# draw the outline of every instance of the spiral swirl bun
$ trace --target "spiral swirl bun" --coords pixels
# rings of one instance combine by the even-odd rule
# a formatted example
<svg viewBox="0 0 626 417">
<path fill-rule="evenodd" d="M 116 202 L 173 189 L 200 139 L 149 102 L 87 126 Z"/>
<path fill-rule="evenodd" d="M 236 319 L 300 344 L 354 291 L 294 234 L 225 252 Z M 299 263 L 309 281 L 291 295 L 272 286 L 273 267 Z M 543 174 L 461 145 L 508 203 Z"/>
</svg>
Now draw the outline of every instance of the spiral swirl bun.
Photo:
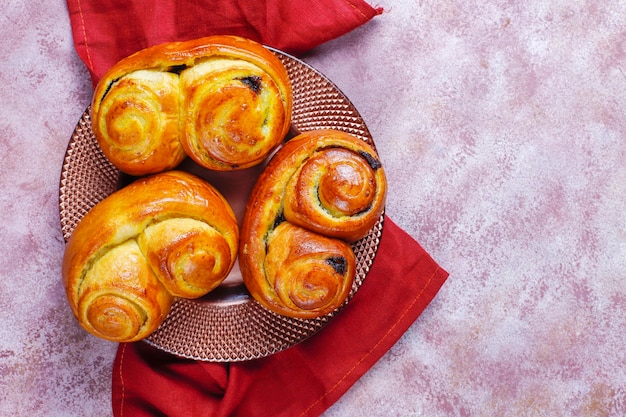
<svg viewBox="0 0 626 417">
<path fill-rule="evenodd" d="M 182 143 L 187 154 L 199 164 L 212 170 L 224 170 L 250 167 L 263 161 L 269 153 L 277 147 L 286 135 L 289 126 L 288 115 L 280 88 L 272 77 L 260 67 L 244 61 L 233 61 L 229 59 L 217 59 L 201 63 L 181 74 L 181 82 L 185 100 L 184 104 L 185 122 L 183 129 Z"/>
<path fill-rule="evenodd" d="M 355 261 L 353 252 L 346 242 L 321 236 L 287 222 L 284 222 L 270 232 L 267 238 L 267 253 L 264 265 L 268 281 L 267 286 L 271 291 L 264 293 L 276 298 L 272 301 L 284 315 L 295 315 L 299 317 L 314 317 L 326 314 L 337 308 L 347 297 L 351 289 L 355 271 Z"/>
<path fill-rule="evenodd" d="M 380 218 L 384 210 L 387 186 L 384 172 L 375 150 L 365 142 L 344 132 L 333 130 L 318 130 L 300 134 L 283 145 L 272 158 L 257 181 L 248 201 L 241 231 L 239 262 L 245 284 L 254 298 L 270 310 L 290 317 L 305 318 L 318 317 L 336 310 L 345 300 L 354 280 L 355 260 L 350 243 L 365 236 Z"/>
<path fill-rule="evenodd" d="M 352 242 L 364 237 L 383 213 L 387 189 L 386 177 L 380 161 L 374 149 L 360 139 L 341 131 L 329 130 L 317 130 L 304 133 L 290 141 L 281 151 L 285 155 L 289 154 L 299 165 L 285 186 L 284 205 L 284 216 L 288 221 L 324 235 L 343 239 Z"/>
<path fill-rule="evenodd" d="M 197 163 L 206 168 L 220 171 L 246 168 L 260 163 L 280 144 L 289 130 L 292 107 L 292 91 L 288 74 L 278 57 L 258 43 L 237 36 L 212 36 L 184 42 L 170 42 L 144 49 L 118 62 L 101 79 L 95 89 L 91 108 L 95 136 L 105 156 L 123 172 L 139 176 L 174 168 L 188 155 Z"/>
<path fill-rule="evenodd" d="M 172 296 L 154 276 L 135 242 L 127 241 L 113 248 L 94 261 L 89 270 L 80 278 L 81 283 L 76 283 L 76 294 L 68 294 L 68 298 L 74 301 L 73 310 L 80 324 L 91 334 L 113 341 L 120 342 L 138 340 L 151 333 L 158 327 L 168 313 L 173 301 Z"/>
<path fill-rule="evenodd" d="M 94 134 L 104 155 L 122 171 L 132 175 L 141 175 L 155 173 L 174 168 L 184 159 L 185 153 L 179 138 L 179 81 L 177 76 L 171 73 L 147 70 L 139 70 L 125 75 L 112 84 L 104 97 L 93 105 L 92 111 Z"/>
<path fill-rule="evenodd" d="M 140 179 L 107 197 L 91 209 L 76 227 L 66 246 L 63 262 L 63 279 L 69 303 L 80 324 L 89 332 L 99 337 L 118 342 L 139 340 L 148 336 L 162 323 L 176 297 L 198 298 L 212 290 L 224 280 L 236 261 L 239 233 L 235 215 L 225 199 L 210 184 L 190 174 L 178 171 L 169 171 Z"/>
</svg>

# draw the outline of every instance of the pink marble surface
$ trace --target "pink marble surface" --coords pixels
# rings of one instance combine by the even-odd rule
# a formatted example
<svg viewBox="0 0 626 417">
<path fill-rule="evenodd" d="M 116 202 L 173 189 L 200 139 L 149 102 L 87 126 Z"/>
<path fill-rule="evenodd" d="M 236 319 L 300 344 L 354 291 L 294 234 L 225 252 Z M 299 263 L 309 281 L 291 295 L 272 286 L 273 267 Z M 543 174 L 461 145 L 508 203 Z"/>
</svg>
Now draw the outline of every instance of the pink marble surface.
<svg viewBox="0 0 626 417">
<path fill-rule="evenodd" d="M 503 1 L 383 1 L 377 2 L 386 12 L 364 27 L 319 48 L 304 58 L 333 80 L 351 99 L 371 129 L 390 178 L 388 214 L 426 248 L 452 275 L 436 299 L 396 345 L 326 415 L 330 416 L 626 416 L 626 156 L 626 1 L 558 0 Z M 0 416 L 110 416 L 110 369 L 116 346 L 84 334 L 72 317 L 59 284 L 63 245 L 58 218 L 58 185 L 63 155 L 73 127 L 90 100 L 91 88 L 87 73 L 74 53 L 65 2 L 56 0 L 40 3 L 16 0 L 4 5 L 0 15 L 1 51 L 5 63 L 0 74 L 0 152 L 3 224 L 0 236 Z"/>
</svg>

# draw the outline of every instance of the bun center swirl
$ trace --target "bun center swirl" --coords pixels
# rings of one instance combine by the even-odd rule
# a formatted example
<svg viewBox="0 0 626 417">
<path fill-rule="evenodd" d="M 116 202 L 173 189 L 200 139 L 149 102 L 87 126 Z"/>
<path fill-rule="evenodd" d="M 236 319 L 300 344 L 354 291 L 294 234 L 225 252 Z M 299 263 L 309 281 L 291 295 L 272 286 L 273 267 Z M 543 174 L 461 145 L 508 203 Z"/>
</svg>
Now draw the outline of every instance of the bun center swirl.
<svg viewBox="0 0 626 417">
<path fill-rule="evenodd" d="M 160 282 L 151 278 L 152 274 L 143 254 L 133 239 L 123 243 L 104 252 L 85 273 L 78 288 L 76 309 L 79 321 L 84 328 L 94 335 L 113 341 L 137 340 L 137 336 L 157 327 L 169 312 L 173 299 Z"/>
<path fill-rule="evenodd" d="M 292 179 L 287 188 L 287 200 L 304 196 L 312 201 L 319 200 L 321 207 L 334 217 L 353 216 L 365 211 L 370 207 L 376 195 L 375 173 L 366 160 L 359 155 L 345 149 L 337 148 L 330 148 L 322 151 L 307 161 L 299 172 Z"/>
<path fill-rule="evenodd" d="M 106 156 L 114 162 L 119 169 L 132 175 L 157 172 L 173 167 L 182 161 L 185 154 L 179 139 L 179 80 L 177 75 L 169 73 L 150 70 L 138 70 L 122 77 L 110 85 L 109 89 L 97 107 L 98 111 L 94 119 L 94 133 L 98 139 L 99 145 Z M 154 167 L 146 168 L 147 161 L 154 163 Z"/>
<path fill-rule="evenodd" d="M 292 314 L 304 311 L 310 316 L 321 315 L 333 310 L 345 300 L 351 288 L 354 271 L 351 266 L 355 261 L 352 250 L 347 243 L 321 236 L 284 221 L 270 233 L 267 243 L 267 254 L 264 265 L 267 278 L 285 308 L 292 310 Z"/>
<path fill-rule="evenodd" d="M 284 148 L 300 156 L 298 164 L 285 187 L 284 198 L 284 215 L 286 220 L 321 234 L 353 242 L 365 236 L 382 214 L 386 197 L 387 185 L 384 170 L 373 149 L 361 140 L 339 131 L 320 130 L 305 133 L 287 143 Z"/>
<path fill-rule="evenodd" d="M 258 163 L 279 144 L 283 137 L 283 128 L 287 116 L 279 89 L 273 79 L 259 67 L 245 62 L 236 62 L 226 59 L 215 59 L 192 66 L 181 73 L 181 86 L 185 100 L 183 110 L 185 115 L 182 142 L 189 155 L 203 166 L 212 165 L 216 169 L 229 169 L 250 166 Z"/>
<path fill-rule="evenodd" d="M 185 218 L 176 218 L 165 220 L 146 228 L 138 238 L 138 242 L 154 272 L 169 292 L 175 296 L 190 298 L 197 298 L 216 288 L 228 273 L 233 262 L 228 242 L 224 236 L 212 227 L 201 221 Z"/>
</svg>

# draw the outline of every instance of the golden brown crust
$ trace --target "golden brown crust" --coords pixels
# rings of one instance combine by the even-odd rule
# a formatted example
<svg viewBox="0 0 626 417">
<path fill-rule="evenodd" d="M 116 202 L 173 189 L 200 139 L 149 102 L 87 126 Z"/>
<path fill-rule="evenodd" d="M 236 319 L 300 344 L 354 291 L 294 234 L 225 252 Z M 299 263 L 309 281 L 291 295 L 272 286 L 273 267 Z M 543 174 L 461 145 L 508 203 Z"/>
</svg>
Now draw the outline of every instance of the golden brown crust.
<svg viewBox="0 0 626 417">
<path fill-rule="evenodd" d="M 179 138 L 179 118 L 180 108 L 178 76 L 170 73 L 144 70 L 138 70 L 125 75 L 116 81 L 107 91 L 107 95 L 92 106 L 93 132 L 104 155 L 119 169 L 128 174 L 138 176 L 155 173 L 174 168 L 184 159 L 185 153 Z"/>
<path fill-rule="evenodd" d="M 181 139 L 185 152 L 200 165 L 213 170 L 225 170 L 246 168 L 258 164 L 264 160 L 268 154 L 278 146 L 287 133 L 288 117 L 277 82 L 258 67 L 254 65 L 229 59 L 215 60 L 199 64 L 181 73 L 181 88 L 183 99 L 182 105 L 184 116 Z"/>
<path fill-rule="evenodd" d="M 375 150 L 363 141 L 344 132 L 331 130 L 317 130 L 302 134 L 285 145 L 285 151 L 300 155 L 301 163 L 286 185 L 284 201 L 284 216 L 288 221 L 319 233 L 353 242 L 365 236 L 382 215 L 386 198 L 387 186 L 384 170 Z"/>
<path fill-rule="evenodd" d="M 215 170 L 241 169 L 260 163 L 283 139 L 289 130 L 292 107 L 292 92 L 288 74 L 281 62 L 272 52 L 256 42 L 239 37 L 218 35 L 182 42 L 172 42 L 149 47 L 121 60 L 103 76 L 96 87 L 92 102 L 92 116 L 94 123 L 94 133 L 105 155 L 122 171 L 135 175 L 158 172 L 175 167 L 187 154 L 204 167 Z M 171 135 L 172 125 L 176 125 L 176 142 Z M 145 134 L 147 130 L 156 131 L 152 136 Z M 126 128 L 117 129 L 116 124 Z M 179 101 L 174 103 L 174 94 Z"/>
<path fill-rule="evenodd" d="M 68 301 L 80 323 L 90 332 L 102 338 L 118 341 L 130 341 L 145 338 L 160 324 L 169 310 L 173 297 L 196 298 L 209 292 L 225 278 L 236 260 L 239 233 L 235 216 L 227 202 L 210 184 L 190 174 L 178 171 L 171 171 L 140 179 L 106 198 L 91 209 L 76 227 L 65 249 L 62 273 Z"/>
<path fill-rule="evenodd" d="M 337 275 L 333 284 L 326 278 L 320 281 L 327 283 L 328 292 L 341 287 L 340 297 L 326 297 L 334 301 L 325 304 L 322 309 L 314 299 L 319 290 L 312 292 L 309 308 L 301 296 L 298 302 L 289 301 L 276 276 L 282 269 L 274 267 L 278 258 L 283 265 L 297 263 L 290 258 L 301 252 L 302 245 L 308 246 L 331 265 L 341 260 L 337 270 L 344 272 L 340 280 L 352 280 L 355 260 L 343 252 L 350 242 L 364 237 L 383 213 L 387 187 L 383 168 L 374 149 L 361 140 L 346 133 L 334 130 L 320 130 L 300 134 L 283 145 L 273 157 L 259 178 L 249 198 L 242 226 L 239 261 L 244 281 L 252 295 L 263 305 L 277 313 L 293 317 L 306 318 L 321 316 L 339 307 L 346 297 L 345 286 L 337 285 Z M 277 256 L 275 246 L 290 245 L 283 249 L 289 253 Z M 333 208 L 320 207 L 320 202 L 332 202 Z M 295 234 L 297 238 L 276 237 L 284 233 Z M 302 273 L 299 278 L 304 279 L 307 275 Z M 325 257 L 318 253 L 326 253 Z"/>
<path fill-rule="evenodd" d="M 305 317 L 317 317 L 330 313 L 343 303 L 351 290 L 355 274 L 356 261 L 350 245 L 344 241 L 328 238 L 287 222 L 283 222 L 271 231 L 267 238 L 267 249 L 264 266 L 267 281 L 255 282 L 267 288 L 257 287 L 253 290 L 255 294 L 263 293 L 265 302 L 272 304 L 273 308 L 288 316 Z"/>
</svg>

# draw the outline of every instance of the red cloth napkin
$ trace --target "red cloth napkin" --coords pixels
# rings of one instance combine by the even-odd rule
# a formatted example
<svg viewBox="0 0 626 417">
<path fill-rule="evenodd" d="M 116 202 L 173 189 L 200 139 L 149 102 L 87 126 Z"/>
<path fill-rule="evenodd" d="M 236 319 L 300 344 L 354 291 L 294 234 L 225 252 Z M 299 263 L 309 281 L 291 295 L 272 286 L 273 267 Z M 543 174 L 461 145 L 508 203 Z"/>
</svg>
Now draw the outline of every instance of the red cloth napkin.
<svg viewBox="0 0 626 417">
<path fill-rule="evenodd" d="M 247 362 L 223 363 L 200 362 L 176 357 L 156 349 L 143 342 L 120 344 L 112 373 L 112 403 L 114 416 L 209 416 L 213 417 L 296 416 L 318 416 L 342 396 L 402 335 L 432 300 L 448 276 L 418 243 L 386 217 L 380 247 L 366 280 L 350 303 L 320 332 L 295 346 L 272 356 Z M 215 34 L 233 34 L 247 37 L 292 54 L 300 54 L 326 41 L 336 38 L 365 23 L 382 12 L 361 0 L 272 0 L 249 2 L 241 0 L 216 0 L 211 2 L 199 0 L 67 0 L 76 50 L 90 72 L 94 86 L 107 69 L 121 58 L 142 48 L 167 41 L 184 40 Z"/>
<path fill-rule="evenodd" d="M 448 274 L 436 264 L 420 245 L 388 218 L 386 218 L 378 252 L 366 280 L 349 304 L 324 328 L 317 334 L 295 346 L 268 357 L 251 361 L 224 364 L 181 359 L 155 349 L 144 343 L 121 344 L 115 361 L 113 376 L 113 403 L 115 415 L 146 417 L 155 415 L 220 417 L 233 416 L 243 417 L 266 416 L 278 417 L 317 416 L 336 401 L 397 341 L 435 296 Z"/>
<path fill-rule="evenodd" d="M 257 1 L 235 0 L 99 0 L 67 0 L 75 47 L 81 59 L 85 62 L 95 84 L 108 68 L 122 58 L 140 49 L 164 42 L 185 40 L 218 34 L 229 34 L 243 36 L 294 55 L 307 51 L 322 43 L 340 36 L 365 23 L 382 12 L 382 8 L 374 8 L 361 0 L 273 0 Z"/>
</svg>

